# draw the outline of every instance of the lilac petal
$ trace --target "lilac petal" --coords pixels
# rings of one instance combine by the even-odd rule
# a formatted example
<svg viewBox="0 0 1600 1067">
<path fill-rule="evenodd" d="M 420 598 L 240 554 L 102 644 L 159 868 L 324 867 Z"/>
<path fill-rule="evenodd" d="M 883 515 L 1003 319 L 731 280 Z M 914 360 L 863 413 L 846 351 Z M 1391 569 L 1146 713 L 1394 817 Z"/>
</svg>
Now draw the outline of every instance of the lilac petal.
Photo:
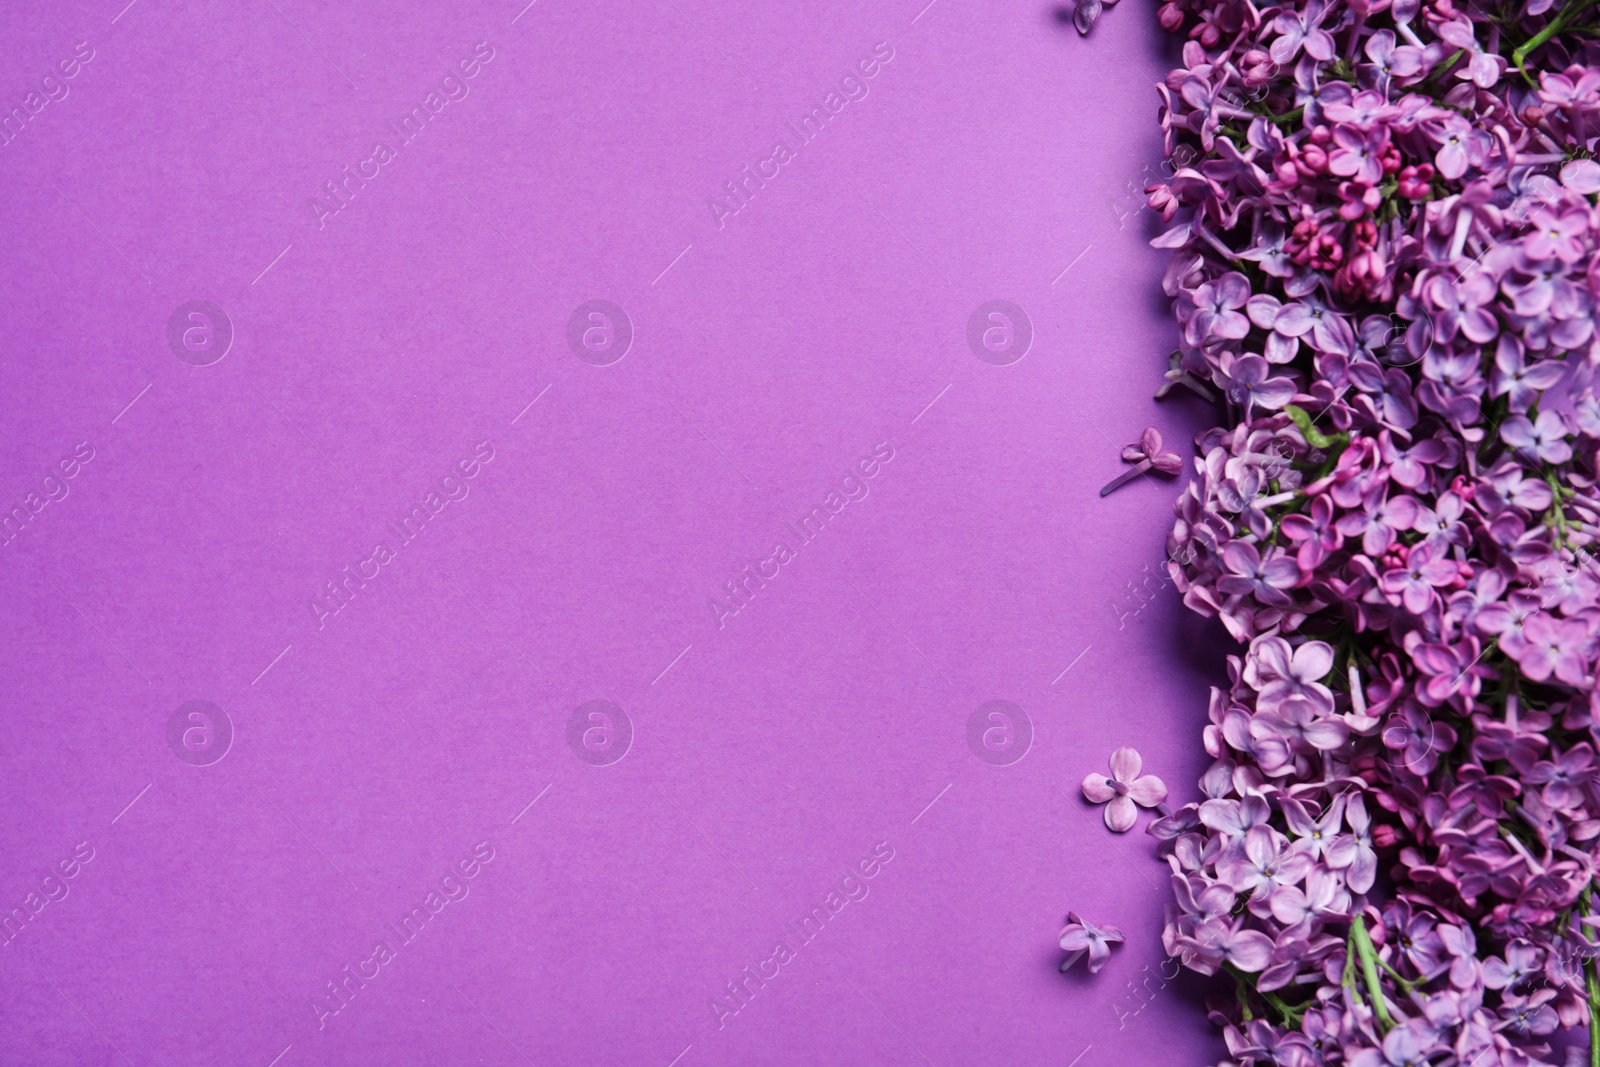
<svg viewBox="0 0 1600 1067">
<path fill-rule="evenodd" d="M 1280 377 L 1274 377 L 1267 379 L 1252 389 L 1252 397 L 1254 402 L 1267 409 L 1281 408 L 1290 402 L 1295 396 L 1296 388 L 1291 380 Z"/>
<path fill-rule="evenodd" d="M 1167 788 L 1159 777 L 1152 775 L 1147 775 L 1138 778 L 1129 784 L 1128 796 L 1138 805 L 1151 809 L 1164 801 L 1168 794 Z"/>
<path fill-rule="evenodd" d="M 1179 473 L 1183 465 L 1181 457 L 1176 452 L 1164 452 L 1152 457 L 1152 464 L 1157 471 L 1171 475 Z"/>
<path fill-rule="evenodd" d="M 1600 163 L 1586 159 L 1572 161 L 1563 166 L 1560 173 L 1562 184 L 1573 191 L 1583 195 L 1591 195 L 1600 191 Z"/>
<path fill-rule="evenodd" d="M 1327 675 L 1333 667 L 1335 656 L 1333 648 L 1325 642 L 1313 640 L 1302 645 L 1293 653 L 1292 662 L 1296 676 L 1303 680 L 1317 680 Z"/>
<path fill-rule="evenodd" d="M 1362 850 L 1346 876 L 1346 883 L 1352 891 L 1358 893 L 1365 893 L 1375 884 L 1377 868 L 1377 857 L 1371 850 Z"/>
<path fill-rule="evenodd" d="M 1325 858 L 1328 866 L 1336 870 L 1342 870 L 1349 867 L 1356 861 L 1358 854 L 1358 843 L 1354 838 L 1347 835 L 1341 835 L 1328 845 L 1325 851 Z"/>
<path fill-rule="evenodd" d="M 1102 0 L 1077 0 L 1074 12 L 1074 22 L 1079 34 L 1087 35 L 1100 15 L 1102 8 Z"/>
<path fill-rule="evenodd" d="M 1300 579 L 1300 568 L 1293 556 L 1277 556 L 1265 563 L 1262 569 L 1262 579 L 1275 588 L 1287 588 L 1295 584 Z"/>
<path fill-rule="evenodd" d="M 1117 795 L 1108 777 L 1098 773 L 1091 773 L 1084 778 L 1081 785 L 1082 792 L 1086 799 L 1095 804 L 1103 804 L 1111 800 Z"/>
<path fill-rule="evenodd" d="M 1265 969 L 1271 961 L 1274 942 L 1264 934 L 1257 931 L 1245 931 L 1234 936 L 1228 946 L 1227 954 L 1230 961 L 1240 970 L 1249 973 L 1256 973 Z"/>
<path fill-rule="evenodd" d="M 1123 833 L 1131 829 L 1137 821 L 1137 808 L 1133 800 L 1126 796 L 1117 796 L 1107 804 L 1104 813 L 1105 824 L 1112 832 Z"/>
<path fill-rule="evenodd" d="M 1349 726 L 1336 720 L 1322 720 L 1309 725 L 1305 731 L 1306 740 L 1315 748 L 1322 751 L 1335 750 L 1345 743 L 1349 735 Z"/>
<path fill-rule="evenodd" d="M 1113 776 L 1119 782 L 1130 783 L 1139 776 L 1142 766 L 1142 760 L 1139 753 L 1134 749 L 1128 746 L 1121 746 L 1112 753 L 1109 761 Z"/>
</svg>

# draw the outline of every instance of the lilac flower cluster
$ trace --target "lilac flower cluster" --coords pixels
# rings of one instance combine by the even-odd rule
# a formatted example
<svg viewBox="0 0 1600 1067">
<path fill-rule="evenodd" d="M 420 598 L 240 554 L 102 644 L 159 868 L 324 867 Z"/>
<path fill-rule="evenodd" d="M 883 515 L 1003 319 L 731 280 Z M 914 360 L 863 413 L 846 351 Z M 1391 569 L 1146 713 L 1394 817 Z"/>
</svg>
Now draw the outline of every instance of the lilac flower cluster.
<svg viewBox="0 0 1600 1067">
<path fill-rule="evenodd" d="M 1202 796 L 1151 825 L 1173 873 L 1164 947 L 1193 971 L 1228 976 L 1232 989 L 1213 1006 L 1234 1064 L 1505 1067 L 1600 1060 L 1600 906 L 1591 889 L 1600 857 L 1600 567 L 1591 554 L 1600 523 L 1597 305 L 1600 301 L 1600 7 L 1592 0 L 1293 0 L 1163 0 L 1161 23 L 1186 37 L 1180 66 L 1160 86 L 1167 155 L 1189 161 L 1146 193 L 1170 227 L 1155 243 L 1174 254 L 1164 282 L 1179 324 L 1180 348 L 1167 380 L 1209 384 L 1227 399 L 1228 425 L 1205 433 L 1168 542 L 1171 573 L 1189 608 L 1219 619 L 1244 647 L 1211 697 Z M 1589 1054 L 1566 1037 L 1588 1024 Z"/>
</svg>

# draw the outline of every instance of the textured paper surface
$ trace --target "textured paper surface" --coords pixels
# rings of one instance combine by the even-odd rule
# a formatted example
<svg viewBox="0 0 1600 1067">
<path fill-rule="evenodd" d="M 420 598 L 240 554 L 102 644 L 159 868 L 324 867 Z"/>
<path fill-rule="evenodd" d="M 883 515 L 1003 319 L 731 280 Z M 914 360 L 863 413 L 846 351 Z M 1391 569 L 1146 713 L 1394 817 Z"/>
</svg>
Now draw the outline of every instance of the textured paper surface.
<svg viewBox="0 0 1600 1067">
<path fill-rule="evenodd" d="M 1114 9 L 1084 42 L 1042 5 L 968 2 L 403 4 L 113 2 L 8 6 L 0 105 L 13 115 L 0 151 L 0 386 L 5 745 L 0 746 L 0 907 L 13 915 L 0 955 L 0 1060 L 17 1064 L 755 1064 L 1184 1063 L 1216 1055 L 1198 1007 L 1158 977 L 1165 876 L 1142 832 L 1113 839 L 1075 785 L 1126 742 L 1185 800 L 1195 777 L 1209 663 L 1160 566 L 1174 484 L 1144 479 L 1100 501 L 1121 447 L 1154 422 L 1184 451 L 1204 409 L 1149 400 L 1173 341 L 1137 189 L 1160 156 L 1153 85 L 1166 66 L 1149 11 Z M 1129 940 L 1099 976 L 1057 974 L 1056 932 L 1068 907 L 1124 928 Z"/>
</svg>

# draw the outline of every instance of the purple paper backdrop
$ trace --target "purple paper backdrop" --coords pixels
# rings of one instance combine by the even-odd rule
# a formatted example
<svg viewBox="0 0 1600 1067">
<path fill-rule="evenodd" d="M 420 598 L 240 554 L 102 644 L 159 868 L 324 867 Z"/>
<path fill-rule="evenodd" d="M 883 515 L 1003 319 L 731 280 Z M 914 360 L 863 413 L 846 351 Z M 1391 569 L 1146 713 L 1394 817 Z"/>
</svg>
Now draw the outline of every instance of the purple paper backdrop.
<svg viewBox="0 0 1600 1067">
<path fill-rule="evenodd" d="M 1208 664 L 1159 567 L 1173 484 L 1144 480 L 1100 501 L 1121 447 L 1152 421 L 1183 447 L 1205 412 L 1149 400 L 1172 339 L 1135 190 L 1160 154 L 1152 84 L 1165 68 L 1151 12 L 1117 9 L 1083 42 L 1041 5 L 926 1 L 409 3 L 9 3 L 4 18 L 0 359 L 4 721 L 0 871 L 0 1056 L 5 1064 L 786 1064 L 1185 1063 L 1216 1055 L 1198 1007 L 1156 977 L 1165 879 L 1142 832 L 1113 839 L 1075 789 L 1118 743 L 1135 743 L 1181 799 L 1193 792 Z M 1125 928 L 1130 941 L 1097 978 L 1056 972 L 1055 936 L 1067 907 Z M 808 942 L 792 927 L 815 906 L 830 916 Z"/>
</svg>

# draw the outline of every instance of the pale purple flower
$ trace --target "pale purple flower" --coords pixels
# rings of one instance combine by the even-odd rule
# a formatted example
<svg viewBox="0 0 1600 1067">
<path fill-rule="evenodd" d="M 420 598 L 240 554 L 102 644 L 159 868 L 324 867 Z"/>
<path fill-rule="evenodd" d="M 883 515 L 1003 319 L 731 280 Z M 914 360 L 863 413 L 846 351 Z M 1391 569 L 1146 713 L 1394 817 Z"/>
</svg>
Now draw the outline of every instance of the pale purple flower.
<svg viewBox="0 0 1600 1067">
<path fill-rule="evenodd" d="M 1411 548 L 1403 564 L 1384 572 L 1379 580 L 1380 587 L 1391 603 L 1405 608 L 1413 614 L 1420 615 L 1428 611 L 1436 602 L 1438 587 L 1449 585 L 1459 577 L 1460 571 L 1456 563 L 1444 555 L 1442 551 L 1425 541 Z"/>
<path fill-rule="evenodd" d="M 1369 819 L 1364 799 L 1358 794 L 1350 798 L 1346 810 L 1346 820 L 1351 832 L 1339 836 L 1328 848 L 1327 863 L 1332 869 L 1345 871 L 1346 883 L 1353 892 L 1363 894 L 1371 889 L 1376 880 L 1377 856 L 1372 844 Z"/>
<path fill-rule="evenodd" d="M 1302 48 L 1314 59 L 1325 61 L 1333 58 L 1335 47 L 1332 35 L 1321 26 L 1328 8 L 1321 0 L 1309 0 L 1303 11 L 1289 10 L 1279 16 L 1272 25 L 1281 35 L 1270 47 L 1271 60 L 1281 65 L 1289 65 Z"/>
<path fill-rule="evenodd" d="M 1269 898 L 1280 887 L 1297 883 L 1305 877 L 1313 865 L 1311 857 L 1268 826 L 1258 826 L 1247 832 L 1241 853 L 1225 858 L 1218 863 L 1218 876 L 1238 894 L 1250 893 L 1257 898 Z"/>
<path fill-rule="evenodd" d="M 1430 284 L 1429 296 L 1438 313 L 1435 323 L 1438 338 L 1446 343 L 1452 341 L 1459 332 L 1473 342 L 1483 344 L 1494 339 L 1498 331 L 1498 323 L 1489 308 L 1496 296 L 1495 280 L 1483 271 L 1474 271 L 1468 276 L 1459 280 L 1448 274 L 1435 275 Z"/>
<path fill-rule="evenodd" d="M 1271 410 L 1282 408 L 1292 400 L 1296 391 L 1294 383 L 1290 378 L 1272 375 L 1272 365 L 1262 356 L 1251 354 L 1237 357 L 1226 357 L 1218 377 L 1230 400 L 1248 411 L 1257 406 Z"/>
<path fill-rule="evenodd" d="M 1557 385 L 1564 379 L 1567 368 L 1560 362 L 1553 360 L 1542 360 L 1529 365 L 1526 358 L 1525 346 L 1516 336 L 1502 335 L 1497 346 L 1494 371 L 1491 377 L 1491 396 L 1508 396 L 1512 412 L 1523 414 L 1538 401 L 1541 393 Z"/>
<path fill-rule="evenodd" d="M 1503 958 L 1491 957 L 1483 962 L 1483 984 L 1490 989 L 1514 989 L 1534 977 L 1543 969 L 1545 952 L 1527 941 L 1517 940 L 1508 945 Z"/>
<path fill-rule="evenodd" d="M 1294 885 L 1281 887 L 1271 898 L 1271 912 L 1277 920 L 1293 928 L 1315 919 L 1338 919 L 1347 914 L 1350 906 L 1350 895 L 1337 875 L 1327 868 L 1312 868 L 1307 875 L 1304 889 Z"/>
<path fill-rule="evenodd" d="M 1167 788 L 1158 776 L 1141 774 L 1142 759 L 1136 750 L 1126 745 L 1115 750 L 1110 757 L 1111 776 L 1092 772 L 1084 778 L 1081 787 L 1084 797 L 1092 803 L 1106 805 L 1104 820 L 1107 827 L 1114 832 L 1121 833 L 1131 829 L 1137 818 L 1137 806 L 1153 808 L 1162 803 L 1167 795 Z"/>
<path fill-rule="evenodd" d="M 1289 831 L 1313 859 L 1320 861 L 1337 835 L 1341 825 L 1346 801 L 1345 796 L 1341 794 L 1333 799 L 1319 817 L 1313 818 L 1303 803 L 1293 798 L 1285 798 L 1279 802 Z"/>
<path fill-rule="evenodd" d="M 1366 1048 L 1359 1051 L 1347 1060 L 1349 1067 L 1425 1067 L 1434 1061 L 1433 1040 L 1420 1024 L 1414 1021 L 1390 1031 L 1383 1039 L 1379 1049 Z"/>
<path fill-rule="evenodd" d="M 1540 210 L 1534 213 L 1530 232 L 1523 242 L 1523 251 L 1529 260 L 1540 261 L 1555 257 L 1566 263 L 1575 263 L 1585 255 L 1585 238 L 1589 228 L 1589 221 L 1583 213 L 1568 213 L 1558 216 L 1549 211 Z"/>
<path fill-rule="evenodd" d="M 1328 156 L 1328 167 L 1333 174 L 1349 177 L 1367 185 L 1376 185 L 1382 176 L 1382 155 L 1388 144 L 1387 128 L 1379 126 L 1364 130 L 1348 126 L 1340 126 L 1334 129 L 1333 138 L 1336 147 Z M 1329 108 L 1329 117 L 1338 120 L 1333 108 Z"/>
<path fill-rule="evenodd" d="M 1590 659 L 1586 647 L 1589 643 L 1589 628 L 1580 620 L 1558 619 L 1547 613 L 1539 613 L 1528 618 L 1524 629 L 1525 645 L 1517 655 L 1522 671 L 1531 681 L 1545 681 L 1553 676 L 1571 685 L 1583 685 L 1586 679 Z"/>
<path fill-rule="evenodd" d="M 1185 965 L 1207 974 L 1215 973 L 1225 962 L 1246 973 L 1259 973 L 1271 963 L 1274 946 L 1273 940 L 1259 931 L 1245 927 L 1242 921 L 1229 922 L 1220 918 L 1199 924 L 1192 935 L 1180 938 Z"/>
<path fill-rule="evenodd" d="M 1095 925 L 1074 912 L 1069 912 L 1059 939 L 1060 948 L 1069 954 L 1059 967 L 1063 973 L 1087 955 L 1087 968 L 1090 973 L 1097 973 L 1110 958 L 1112 946 L 1124 942 L 1124 935 L 1118 927 L 1111 925 Z"/>
<path fill-rule="evenodd" d="M 1586 798 L 1585 787 L 1592 786 L 1596 780 L 1595 753 L 1588 743 L 1581 742 L 1562 753 L 1553 753 L 1553 759 L 1537 761 L 1522 773 L 1525 784 L 1542 786 L 1541 795 L 1545 803 L 1555 810 L 1562 811 L 1578 808 Z"/>
<path fill-rule="evenodd" d="M 1553 411 L 1542 411 L 1534 421 L 1520 414 L 1510 417 L 1500 426 L 1500 438 L 1527 462 L 1560 464 L 1572 459 L 1572 449 L 1565 439 L 1567 431 L 1561 416 Z"/>
<path fill-rule="evenodd" d="M 1249 595 L 1270 606 L 1286 606 L 1291 602 L 1283 590 L 1291 589 L 1300 579 L 1300 569 L 1294 558 L 1279 552 L 1264 559 L 1254 545 L 1240 541 L 1231 541 L 1223 548 L 1223 561 L 1229 573 L 1218 581 L 1218 587 L 1222 592 L 1232 595 Z"/>
<path fill-rule="evenodd" d="M 1245 680 L 1258 687 L 1258 705 L 1269 709 L 1290 698 L 1302 698 L 1317 714 L 1331 714 L 1333 707 L 1332 692 L 1321 682 L 1331 671 L 1334 661 L 1334 650 L 1323 641 L 1307 641 L 1294 648 L 1283 638 L 1274 636 L 1261 639 L 1254 644 L 1245 668 Z"/>
<path fill-rule="evenodd" d="M 1250 296 L 1250 287 L 1244 276 L 1237 272 L 1230 272 L 1196 288 L 1193 294 L 1194 311 L 1187 324 L 1186 335 L 1191 344 L 1201 345 L 1212 339 L 1241 339 L 1250 331 L 1250 320 L 1239 309 L 1244 308 Z"/>
</svg>

